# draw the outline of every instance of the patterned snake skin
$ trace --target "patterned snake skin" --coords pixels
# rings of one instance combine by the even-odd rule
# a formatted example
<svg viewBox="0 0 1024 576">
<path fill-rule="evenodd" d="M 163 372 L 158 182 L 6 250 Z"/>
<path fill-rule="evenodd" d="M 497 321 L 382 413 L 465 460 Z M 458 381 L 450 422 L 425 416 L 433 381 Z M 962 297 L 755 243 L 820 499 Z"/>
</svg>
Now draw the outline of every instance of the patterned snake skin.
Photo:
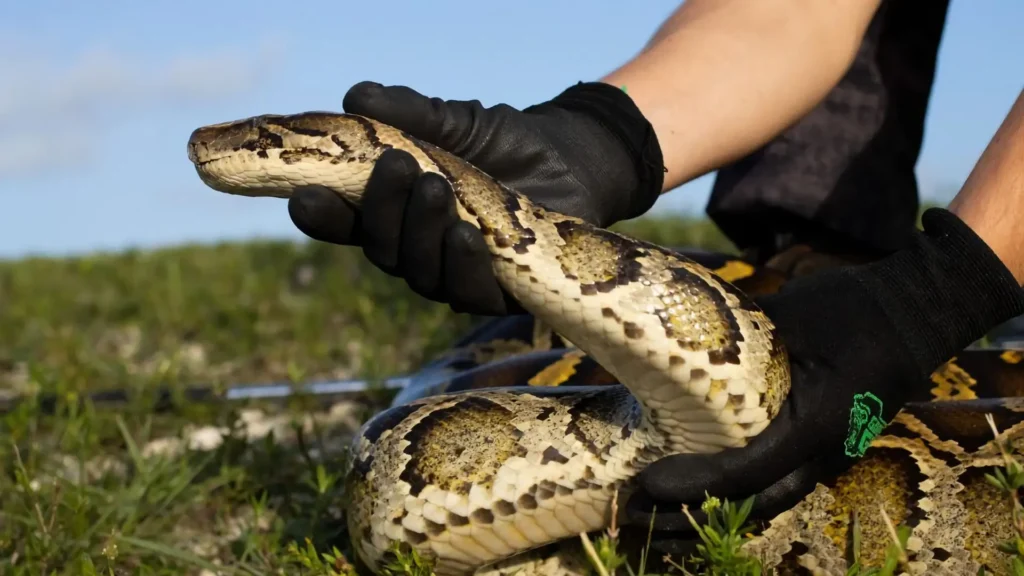
<svg viewBox="0 0 1024 576">
<path fill-rule="evenodd" d="M 1024 351 L 1000 349 L 967 349 L 932 373 L 932 402 L 910 403 L 872 444 L 862 459 L 839 478 L 819 485 L 792 509 L 762 521 L 757 537 L 747 545 L 747 552 L 762 558 L 764 565 L 779 575 L 844 575 L 850 563 L 853 519 L 861 526 L 861 565 L 880 566 L 891 539 L 878 511 L 880 503 L 895 524 L 907 524 L 913 531 L 909 544 L 909 574 L 974 575 L 983 567 L 987 574 L 1009 574 L 1009 556 L 996 547 L 1014 536 L 1008 499 L 984 479 L 1003 463 L 985 415 L 990 413 L 1016 457 L 1024 457 Z M 429 395 L 499 387 L 587 387 L 615 385 L 616 379 L 591 358 L 527 315 L 490 321 L 482 325 L 423 369 L 423 374 L 442 373 L 442 378 L 425 378 L 394 398 L 395 406 Z M 579 574 L 587 567 L 576 542 L 567 542 L 492 568 L 488 574 Z M 757 269 L 725 255 L 692 251 L 685 253 L 750 295 L 774 292 L 787 279 L 772 270 Z M 647 532 L 637 529 L 635 534 L 624 533 L 639 550 Z M 647 561 L 649 573 L 659 573 L 658 557 Z"/>
<path fill-rule="evenodd" d="M 674 252 L 588 225 L 580 220 L 544 210 L 458 158 L 389 127 L 359 116 L 306 112 L 291 116 L 264 116 L 201 128 L 193 132 L 187 151 L 203 182 L 219 191 L 241 195 L 286 197 L 299 187 L 327 188 L 357 207 L 373 166 L 384 149 L 395 148 L 409 152 L 424 170 L 446 177 L 455 192 L 458 215 L 482 231 L 499 282 L 527 311 L 591 356 L 623 385 L 589 388 L 479 390 L 422 398 L 386 411 L 368 422 L 356 438 L 350 481 L 349 527 L 359 559 L 375 571 L 392 545 L 412 546 L 433 562 L 436 574 L 464 574 L 547 544 L 607 526 L 614 493 L 629 491 L 629 480 L 648 463 L 671 453 L 710 452 L 743 445 L 774 418 L 790 387 L 788 359 L 769 319 L 743 293 L 702 266 Z"/>
</svg>

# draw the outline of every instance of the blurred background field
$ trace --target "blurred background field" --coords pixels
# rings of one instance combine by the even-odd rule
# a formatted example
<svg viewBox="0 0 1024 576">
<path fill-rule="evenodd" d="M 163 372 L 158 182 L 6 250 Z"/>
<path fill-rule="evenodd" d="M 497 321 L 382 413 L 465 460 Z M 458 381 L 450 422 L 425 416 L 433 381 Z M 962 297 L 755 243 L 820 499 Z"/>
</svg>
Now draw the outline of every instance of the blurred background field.
<svg viewBox="0 0 1024 576">
<path fill-rule="evenodd" d="M 299 397 L 286 404 L 186 405 L 168 413 L 154 413 L 148 391 L 199 384 L 276 383 L 363 377 L 373 379 L 412 370 L 451 344 L 475 320 L 423 299 L 370 265 L 356 249 L 286 239 L 103 253 L 67 258 L 41 257 L 0 261 L 0 398 L 56 393 L 60 417 L 46 417 L 38 404 L 27 400 L 0 420 L 0 514 L 0 574 L 39 574 L 50 568 L 58 574 L 171 574 L 192 573 L 269 574 L 286 573 L 333 574 L 328 568 L 308 567 L 311 545 L 322 554 L 339 545 L 342 451 L 346 437 L 377 405 L 333 405 Z M 714 226 L 701 219 L 666 216 L 627 221 L 616 228 L 661 244 L 733 251 Z M 86 393 L 113 388 L 131 391 L 130 402 L 115 409 L 77 404 Z"/>
</svg>

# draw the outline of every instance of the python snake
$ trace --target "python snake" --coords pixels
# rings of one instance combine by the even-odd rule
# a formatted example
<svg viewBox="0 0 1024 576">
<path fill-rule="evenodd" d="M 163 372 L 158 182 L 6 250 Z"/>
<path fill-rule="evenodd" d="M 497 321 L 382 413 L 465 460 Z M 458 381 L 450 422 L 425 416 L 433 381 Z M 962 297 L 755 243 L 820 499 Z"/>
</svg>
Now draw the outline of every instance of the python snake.
<svg viewBox="0 0 1024 576">
<path fill-rule="evenodd" d="M 1024 457 L 1024 349 L 972 348 L 960 352 L 932 374 L 931 401 L 908 403 L 851 469 L 818 485 L 791 509 L 756 522 L 755 537 L 744 546 L 747 553 L 761 559 L 768 575 L 846 575 L 857 548 L 862 567 L 880 567 L 892 538 L 879 509 L 883 506 L 893 523 L 911 528 L 906 571 L 896 573 L 939 575 L 1011 574 L 1010 557 L 998 547 L 1014 537 L 1012 506 L 1007 497 L 985 479 L 1004 463 L 986 416 L 991 415 L 1003 440 L 1018 461 Z M 485 322 L 423 368 L 417 381 L 394 399 L 395 406 L 427 395 L 510 386 L 535 387 L 615 386 L 616 379 L 592 359 L 529 316 L 515 316 Z M 773 293 L 790 278 L 774 270 L 755 267 L 727 255 L 688 250 L 686 255 L 713 270 L 751 296 Z M 585 574 L 588 564 L 579 546 L 567 541 L 494 568 L 489 574 Z M 643 527 L 620 527 L 621 550 L 632 553 L 631 566 L 636 567 L 647 535 Z M 670 569 L 656 555 L 647 559 L 647 573 L 660 574 Z"/>
<path fill-rule="evenodd" d="M 614 494 L 626 494 L 636 473 L 652 461 L 672 453 L 709 452 L 743 445 L 775 417 L 790 388 L 789 360 L 771 322 L 745 294 L 704 267 L 676 252 L 589 225 L 578 219 L 545 210 L 463 160 L 389 126 L 355 115 L 314 112 L 286 116 L 268 115 L 199 128 L 191 136 L 187 151 L 202 181 L 218 191 L 240 195 L 285 197 L 304 187 L 330 190 L 357 208 L 375 162 L 387 148 L 411 153 L 423 171 L 442 175 L 454 190 L 458 216 L 482 231 L 498 282 L 532 315 L 594 359 L 622 384 L 589 388 L 491 389 L 430 396 L 391 408 L 368 421 L 355 438 L 349 482 L 348 526 L 358 558 L 376 572 L 393 544 L 414 548 L 431 561 L 438 575 L 473 573 L 524 552 L 609 525 Z"/>
</svg>

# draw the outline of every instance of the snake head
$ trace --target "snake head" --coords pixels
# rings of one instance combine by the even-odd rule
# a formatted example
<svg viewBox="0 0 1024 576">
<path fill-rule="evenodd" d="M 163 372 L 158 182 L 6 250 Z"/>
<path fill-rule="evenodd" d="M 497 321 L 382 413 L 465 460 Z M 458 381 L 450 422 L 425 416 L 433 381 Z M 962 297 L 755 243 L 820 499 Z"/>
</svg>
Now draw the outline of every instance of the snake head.
<svg viewBox="0 0 1024 576">
<path fill-rule="evenodd" d="M 191 134 L 187 147 L 188 156 L 204 183 L 221 192 L 249 196 L 289 197 L 295 190 L 304 187 L 318 187 L 331 189 L 352 200 L 356 199 L 381 148 L 379 141 L 374 141 L 372 121 L 350 115 L 325 112 L 308 112 L 294 115 L 264 115 L 201 127 Z"/>
</svg>

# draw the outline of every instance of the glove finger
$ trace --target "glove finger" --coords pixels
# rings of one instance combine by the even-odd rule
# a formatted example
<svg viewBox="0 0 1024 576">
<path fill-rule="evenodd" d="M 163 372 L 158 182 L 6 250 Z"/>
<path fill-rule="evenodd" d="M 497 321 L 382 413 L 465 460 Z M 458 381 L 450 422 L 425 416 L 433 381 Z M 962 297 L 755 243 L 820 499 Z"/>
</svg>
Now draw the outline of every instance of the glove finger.
<svg viewBox="0 0 1024 576">
<path fill-rule="evenodd" d="M 759 494 L 756 499 L 751 515 L 751 519 L 767 521 L 796 505 L 813 490 L 818 482 L 825 481 L 828 477 L 821 459 L 811 462 L 790 473 Z"/>
<path fill-rule="evenodd" d="M 817 482 L 825 478 L 821 464 L 815 461 L 798 468 L 756 495 L 750 518 L 768 520 L 797 503 L 811 491 Z M 680 533 L 692 532 L 692 527 L 685 514 L 681 512 L 682 503 L 671 504 L 659 503 L 642 491 L 633 494 L 628 501 L 626 510 L 628 523 L 647 526 L 653 521 L 654 529 L 660 532 L 669 532 Z M 698 524 L 704 524 L 708 519 L 701 507 L 704 497 L 700 501 L 688 502 L 688 511 Z"/>
<path fill-rule="evenodd" d="M 362 234 L 364 254 L 375 265 L 392 275 L 399 275 L 397 268 L 403 220 L 409 198 L 420 172 L 418 164 L 409 153 L 395 149 L 388 149 L 381 154 L 368 180 L 362 202 Z"/>
<path fill-rule="evenodd" d="M 365 81 L 352 86 L 343 99 L 343 108 L 347 112 L 366 116 L 395 127 L 415 137 L 457 154 L 462 150 L 471 133 L 473 123 L 472 108 L 480 108 L 479 102 L 446 101 L 442 99 L 427 97 L 408 87 L 402 86 L 383 86 L 377 83 Z"/>
<path fill-rule="evenodd" d="M 684 454 L 665 457 L 653 463 L 643 470 L 639 476 L 640 486 L 656 500 L 675 502 L 703 502 L 706 493 L 717 497 L 734 499 L 761 492 L 802 465 L 813 452 L 813 437 L 809 437 L 810 431 L 800 430 L 793 426 L 794 403 L 791 396 L 784 403 L 781 411 L 765 430 L 756 436 L 744 447 L 724 450 L 715 454 Z"/>
<path fill-rule="evenodd" d="M 359 214 L 338 195 L 326 189 L 310 187 L 297 189 L 288 200 L 289 215 L 294 225 L 303 233 L 314 240 L 341 245 L 354 246 L 359 245 Z"/>
<path fill-rule="evenodd" d="M 492 270 L 492 257 L 479 230 L 467 222 L 458 221 L 447 229 L 445 236 L 445 247 L 443 273 L 443 281 L 452 311 L 462 313 L 499 316 L 507 314 L 505 296 Z"/>
<path fill-rule="evenodd" d="M 825 479 L 824 468 L 819 461 L 814 461 L 792 472 L 756 496 L 748 521 L 762 525 L 797 504 L 812 491 L 818 482 Z M 661 505 L 653 516 L 654 531 L 651 536 L 651 548 L 661 553 L 676 554 L 691 552 L 694 545 L 701 541 L 686 516 L 675 508 Z M 631 497 L 628 507 L 628 521 L 632 526 L 647 528 L 652 523 L 651 503 L 649 498 L 638 494 L 636 504 Z M 707 516 L 695 502 L 688 510 L 699 527 L 707 524 Z"/>
<path fill-rule="evenodd" d="M 417 180 L 406 208 L 399 257 L 400 266 L 409 285 L 416 293 L 434 301 L 440 296 L 445 231 L 458 220 L 453 193 L 449 184 L 437 174 L 427 173 Z"/>
<path fill-rule="evenodd" d="M 653 529 L 658 533 L 670 533 L 678 535 L 685 533 L 695 534 L 686 515 L 681 512 L 682 502 L 671 503 L 655 500 L 647 492 L 640 490 L 630 495 L 625 508 L 626 521 L 629 525 L 640 526 L 646 529 L 653 524 Z M 706 523 L 706 514 L 701 510 L 699 501 L 688 503 L 690 513 L 698 524 Z"/>
</svg>

